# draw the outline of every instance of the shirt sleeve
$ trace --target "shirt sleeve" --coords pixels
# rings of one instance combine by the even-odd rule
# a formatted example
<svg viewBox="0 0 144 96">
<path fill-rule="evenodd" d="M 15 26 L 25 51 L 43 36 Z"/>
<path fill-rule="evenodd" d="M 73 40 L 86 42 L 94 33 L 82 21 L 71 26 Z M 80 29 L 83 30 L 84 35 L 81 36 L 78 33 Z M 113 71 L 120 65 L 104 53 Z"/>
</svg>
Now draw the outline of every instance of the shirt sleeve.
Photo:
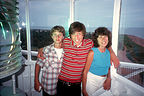
<svg viewBox="0 0 144 96">
<path fill-rule="evenodd" d="M 90 39 L 91 40 L 92 48 L 94 47 L 94 44 L 92 40 Z"/>
<path fill-rule="evenodd" d="M 42 67 L 44 63 L 45 59 L 44 60 L 40 58 L 37 58 L 36 64 L 37 64 Z M 43 49 L 43 53 L 44 53 L 45 47 Z M 42 55 L 44 56 L 44 54 Z"/>
<path fill-rule="evenodd" d="M 93 48 L 94 44 L 92 40 L 90 39 L 86 39 L 86 44 L 89 45 L 90 48 Z"/>
<path fill-rule="evenodd" d="M 38 58 L 36 62 L 36 64 L 37 64 L 42 67 L 44 63 L 44 60 L 43 60 L 39 58 Z"/>
<path fill-rule="evenodd" d="M 43 67 L 45 63 L 46 57 L 45 55 L 48 50 L 47 47 L 44 47 L 42 51 L 43 51 L 43 55 L 45 59 L 39 58 L 38 57 L 36 63 L 40 65 L 39 66 Z"/>
<path fill-rule="evenodd" d="M 69 38 L 65 38 L 63 41 L 63 47 L 64 49 L 70 46 L 71 42 L 71 39 Z"/>
</svg>

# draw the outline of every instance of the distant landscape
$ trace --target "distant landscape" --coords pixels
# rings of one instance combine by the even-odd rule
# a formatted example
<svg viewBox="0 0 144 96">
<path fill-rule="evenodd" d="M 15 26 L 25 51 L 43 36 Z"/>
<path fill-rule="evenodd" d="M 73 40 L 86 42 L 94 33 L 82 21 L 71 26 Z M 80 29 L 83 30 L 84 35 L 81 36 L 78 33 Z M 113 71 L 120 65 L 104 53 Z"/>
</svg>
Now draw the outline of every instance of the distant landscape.
<svg viewBox="0 0 144 96">
<path fill-rule="evenodd" d="M 126 35 L 120 35 L 119 38 L 118 46 L 119 44 L 118 49 L 118 56 L 120 60 L 120 61 L 127 62 L 131 62 L 135 63 L 144 64 L 144 39 L 134 36 L 130 35 L 128 35 L 124 34 Z"/>
<path fill-rule="evenodd" d="M 134 36 L 138 34 L 134 33 L 135 35 L 124 34 L 119 34 L 118 51 L 118 59 L 119 57 L 120 61 L 127 62 L 131 62 L 135 63 L 144 64 L 144 36 L 143 38 L 136 36 Z M 50 30 L 46 29 L 31 29 L 31 41 L 32 49 L 33 51 L 37 51 L 38 49 L 48 45 L 52 43 L 53 42 L 51 37 L 50 36 Z M 20 33 L 21 33 L 21 39 L 22 43 L 21 45 L 22 49 L 25 49 L 25 51 L 27 46 L 26 43 L 26 32 L 25 34 L 26 30 L 24 29 L 22 29 Z M 91 40 L 91 36 L 92 32 L 88 32 L 90 33 L 87 33 L 85 38 L 90 38 Z M 128 29 L 127 28 L 127 32 L 129 30 L 129 31 L 133 29 Z M 141 36 L 143 36 L 144 34 L 144 32 L 140 32 L 143 33 Z M 143 29 L 142 28 L 140 29 L 139 30 L 139 31 Z M 124 31 L 126 31 L 125 29 Z"/>
<path fill-rule="evenodd" d="M 127 62 L 131 62 L 140 64 L 144 64 L 144 39 L 141 38 L 136 36 L 130 35 L 124 34 L 126 35 L 120 35 L 119 38 L 118 47 L 119 45 L 118 50 L 118 57 L 120 61 Z M 144 72 L 142 72 L 138 74 L 133 76 L 130 78 L 128 79 L 144 87 Z M 131 69 L 127 68 L 119 68 L 120 72 L 119 70 L 118 73 L 124 76 L 128 75 L 129 73 L 133 73 L 132 72 L 137 70 L 138 69 L 129 68 Z"/>
</svg>

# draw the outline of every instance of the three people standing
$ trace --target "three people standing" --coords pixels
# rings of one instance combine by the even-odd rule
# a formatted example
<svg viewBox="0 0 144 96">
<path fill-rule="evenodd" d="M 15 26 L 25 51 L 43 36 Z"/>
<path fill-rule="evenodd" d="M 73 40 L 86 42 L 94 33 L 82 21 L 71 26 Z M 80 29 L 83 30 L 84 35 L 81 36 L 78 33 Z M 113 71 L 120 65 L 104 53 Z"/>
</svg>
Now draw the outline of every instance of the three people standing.
<svg viewBox="0 0 144 96">
<path fill-rule="evenodd" d="M 86 30 L 85 25 L 79 22 L 73 22 L 70 26 L 69 30 L 70 38 L 65 38 L 63 41 L 63 46 L 64 54 L 61 69 L 60 73 L 58 77 L 57 88 L 57 95 L 60 96 L 81 96 L 81 84 L 83 73 L 84 68 L 87 61 L 87 57 L 89 52 L 94 45 L 93 41 L 90 39 L 84 39 L 84 38 L 86 34 Z M 111 59 L 117 67 L 119 65 L 119 61 L 115 54 L 114 53 L 111 47 L 109 47 L 108 50 L 110 51 L 110 55 Z M 38 55 L 38 58 L 43 58 L 45 53 L 44 52 L 40 52 Z M 44 57 L 47 58 L 47 56 Z M 52 72 L 51 74 L 53 74 Z"/>
</svg>

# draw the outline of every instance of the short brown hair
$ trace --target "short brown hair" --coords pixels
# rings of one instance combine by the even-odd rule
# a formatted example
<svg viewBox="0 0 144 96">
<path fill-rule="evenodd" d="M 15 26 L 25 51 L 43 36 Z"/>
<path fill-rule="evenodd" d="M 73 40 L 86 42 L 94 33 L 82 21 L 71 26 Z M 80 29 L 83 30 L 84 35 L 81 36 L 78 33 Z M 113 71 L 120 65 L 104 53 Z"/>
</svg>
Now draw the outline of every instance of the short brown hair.
<svg viewBox="0 0 144 96">
<path fill-rule="evenodd" d="M 75 22 L 74 22 L 70 25 L 69 32 L 70 38 L 73 33 L 82 31 L 84 37 L 86 33 L 86 29 L 84 25 L 84 24 L 81 23 L 77 21 Z"/>
<path fill-rule="evenodd" d="M 63 36 L 65 36 L 65 31 L 64 27 L 60 26 L 55 26 L 51 29 L 50 33 L 51 37 L 53 33 L 57 31 L 63 33 Z"/>
</svg>

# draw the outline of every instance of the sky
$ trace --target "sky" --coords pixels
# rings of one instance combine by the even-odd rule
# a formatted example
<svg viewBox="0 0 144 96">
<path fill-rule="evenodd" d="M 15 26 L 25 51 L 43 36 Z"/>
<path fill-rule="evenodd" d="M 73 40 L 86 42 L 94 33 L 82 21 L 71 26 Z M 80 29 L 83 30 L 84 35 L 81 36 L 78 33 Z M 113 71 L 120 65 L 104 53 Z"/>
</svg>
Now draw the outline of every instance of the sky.
<svg viewBox="0 0 144 96">
<path fill-rule="evenodd" d="M 31 28 L 42 28 L 42 27 L 46 28 L 50 27 L 57 25 L 61 25 L 65 27 L 65 29 L 68 29 L 69 25 L 69 17 L 70 11 L 69 13 L 70 8 L 70 4 L 69 0 L 29 0 L 30 18 L 30 24 Z M 75 3 L 75 20 L 84 23 L 87 28 L 87 30 L 93 30 L 97 28 L 98 27 L 103 26 L 107 27 L 111 29 L 112 27 L 113 20 L 113 16 L 114 0 L 76 0 Z M 120 27 L 127 27 L 125 28 L 133 27 L 137 27 L 144 28 L 144 0 L 122 0 L 121 11 Z M 22 22 L 25 22 L 25 0 L 19 0 L 20 2 L 19 4 L 20 8 L 20 26 L 22 26 Z"/>
<path fill-rule="evenodd" d="M 48 23 L 50 22 L 52 26 L 56 24 L 56 23 L 60 24 L 66 22 L 68 22 L 69 16 L 69 0 L 29 0 L 29 4 L 31 25 L 34 26 L 47 26 L 51 25 Z M 79 20 L 86 24 L 86 26 L 93 26 L 91 27 L 98 26 L 112 26 L 113 14 L 113 10 L 114 0 L 76 0 L 75 3 L 75 20 Z M 144 17 L 144 0 L 122 0 L 122 7 L 121 11 L 122 15 L 121 18 L 124 20 L 121 22 L 127 22 L 127 26 L 132 27 L 143 27 L 144 25 L 144 18 L 141 17 Z M 18 0 L 21 1 L 20 6 L 23 8 L 19 10 L 21 11 L 23 15 L 25 11 L 24 9 L 25 3 L 21 3 L 25 1 L 26 0 Z M 22 19 L 24 21 L 25 19 L 24 14 Z M 139 23 L 136 23 L 137 22 Z"/>
<path fill-rule="evenodd" d="M 143 19 L 144 15 L 144 0 L 122 0 L 122 7 L 121 14 L 122 14 L 121 18 L 121 22 L 123 22 L 127 24 L 127 25 L 124 26 L 133 27 L 144 27 L 144 17 Z"/>
</svg>

